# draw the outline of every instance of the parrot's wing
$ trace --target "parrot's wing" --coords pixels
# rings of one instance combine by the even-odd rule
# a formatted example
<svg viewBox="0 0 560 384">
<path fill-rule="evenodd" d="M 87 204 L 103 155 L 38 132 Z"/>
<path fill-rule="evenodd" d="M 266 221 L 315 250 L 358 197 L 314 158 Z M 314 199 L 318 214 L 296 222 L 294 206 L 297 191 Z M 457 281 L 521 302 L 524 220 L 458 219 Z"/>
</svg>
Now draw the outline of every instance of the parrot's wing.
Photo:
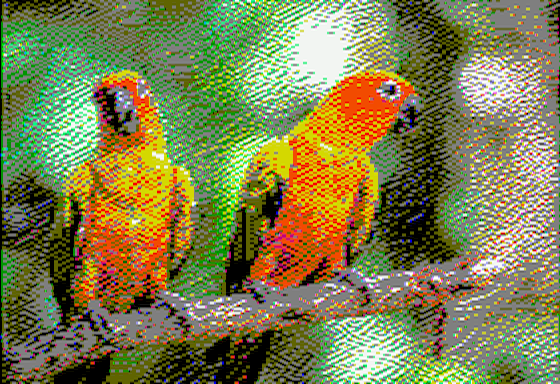
<svg viewBox="0 0 560 384">
<path fill-rule="evenodd" d="M 51 271 L 54 294 L 61 307 L 63 323 L 67 323 L 74 310 L 74 304 L 72 298 L 72 283 L 82 261 L 80 257 L 75 257 L 81 255 L 79 236 L 79 228 L 89 207 L 90 191 L 92 184 L 91 170 L 87 163 L 74 170 L 65 183 L 61 195 L 58 195 L 53 224 Z"/>
<path fill-rule="evenodd" d="M 367 177 L 362 180 L 358 186 L 358 190 L 354 197 L 354 204 L 351 209 L 347 229 L 347 234 L 345 246 L 346 250 L 346 260 L 347 266 L 353 265 L 360 257 L 370 243 L 373 237 L 374 216 L 375 208 L 374 204 L 378 199 L 378 176 L 373 164 L 371 164 Z"/>
<path fill-rule="evenodd" d="M 171 233 L 170 256 L 168 259 L 168 276 L 170 280 L 175 279 L 189 256 L 192 252 L 192 236 L 194 229 L 192 217 L 194 201 L 194 189 L 192 186 L 189 172 L 181 167 L 173 167 L 173 185 L 172 202 L 170 228 Z"/>
<path fill-rule="evenodd" d="M 273 140 L 261 148 L 258 154 L 254 156 L 246 172 L 241 188 L 240 205 L 236 213 L 234 225 L 226 271 L 226 294 L 241 292 L 243 283 L 249 276 L 250 269 L 258 255 L 258 250 L 262 242 L 260 236 L 263 230 L 269 230 L 273 228 L 282 205 L 282 198 L 287 186 L 287 181 L 289 177 L 289 169 L 292 163 L 292 152 L 287 140 Z"/>
<path fill-rule="evenodd" d="M 267 142 L 252 159 L 245 173 L 241 188 L 246 192 L 252 191 L 246 189 L 252 181 L 264 181 L 268 188 L 272 188 L 275 179 L 275 175 L 279 175 L 286 182 L 289 178 L 289 171 L 293 163 L 293 149 L 289 143 L 288 137 L 286 136 L 281 139 L 275 137 Z"/>
<path fill-rule="evenodd" d="M 80 259 L 75 257 L 75 251 L 81 252 L 77 244 L 78 232 L 82 219 L 82 213 L 79 208 L 79 205 L 76 199 L 70 197 L 70 211 L 64 206 L 68 198 L 60 196 L 57 211 L 57 216 L 62 214 L 64 209 L 65 220 L 69 220 L 69 225 L 65 225 L 61 220 L 55 220 L 53 224 L 53 235 L 51 248 L 53 251 L 51 258 L 51 272 L 54 294 L 61 307 L 62 317 L 63 323 L 68 321 L 72 313 L 74 306 L 71 297 L 71 292 L 72 282 L 76 276 Z"/>
<path fill-rule="evenodd" d="M 190 249 L 191 245 L 192 232 L 193 228 L 191 217 L 191 211 L 194 200 L 194 189 L 191 184 L 191 180 L 189 172 L 185 169 L 181 167 L 176 167 L 173 171 L 174 184 L 173 191 L 173 200 L 172 215 L 175 226 L 174 231 L 175 253 L 184 258 L 184 253 Z"/>
</svg>

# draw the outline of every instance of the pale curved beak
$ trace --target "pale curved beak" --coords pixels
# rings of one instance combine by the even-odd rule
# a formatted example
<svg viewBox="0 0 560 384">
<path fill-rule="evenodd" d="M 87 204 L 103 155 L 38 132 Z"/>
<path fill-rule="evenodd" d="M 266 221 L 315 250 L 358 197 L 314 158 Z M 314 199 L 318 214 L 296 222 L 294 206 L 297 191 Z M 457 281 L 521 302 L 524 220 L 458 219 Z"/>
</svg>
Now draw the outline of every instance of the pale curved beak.
<svg viewBox="0 0 560 384">
<path fill-rule="evenodd" d="M 420 97 L 415 94 L 410 94 L 405 100 L 401 106 L 397 115 L 397 120 L 395 124 L 395 129 L 396 133 L 403 133 L 411 131 L 414 131 L 418 123 L 418 119 L 419 113 L 422 108 L 422 101 Z"/>
<path fill-rule="evenodd" d="M 421 99 L 418 95 L 414 94 L 410 94 L 405 100 L 400 108 L 399 113 L 399 118 L 403 117 L 407 114 L 411 107 L 415 109 L 417 111 L 419 111 L 421 106 Z"/>
</svg>

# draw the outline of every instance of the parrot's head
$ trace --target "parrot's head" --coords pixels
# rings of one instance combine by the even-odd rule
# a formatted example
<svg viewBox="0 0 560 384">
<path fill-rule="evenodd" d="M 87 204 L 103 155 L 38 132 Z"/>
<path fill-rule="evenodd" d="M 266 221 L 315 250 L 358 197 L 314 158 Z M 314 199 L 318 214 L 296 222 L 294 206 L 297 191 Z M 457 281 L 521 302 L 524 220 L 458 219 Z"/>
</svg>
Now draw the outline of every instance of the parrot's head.
<svg viewBox="0 0 560 384">
<path fill-rule="evenodd" d="M 163 132 L 154 98 L 147 83 L 136 73 L 128 71 L 122 71 L 117 73 L 113 73 L 105 77 L 94 87 L 94 101 L 97 107 L 97 117 L 99 125 L 99 148 L 103 154 L 120 151 L 139 146 L 153 146 L 160 151 L 165 144 L 163 137 Z"/>
<path fill-rule="evenodd" d="M 396 74 L 382 71 L 373 73 L 360 73 L 346 78 L 337 84 L 319 104 L 311 115 L 305 127 L 301 127 L 301 132 L 308 131 L 327 145 L 331 145 L 340 150 L 356 149 L 368 151 L 390 131 L 402 133 L 412 128 L 415 123 L 415 113 L 418 107 L 419 99 L 410 83 Z"/>
</svg>

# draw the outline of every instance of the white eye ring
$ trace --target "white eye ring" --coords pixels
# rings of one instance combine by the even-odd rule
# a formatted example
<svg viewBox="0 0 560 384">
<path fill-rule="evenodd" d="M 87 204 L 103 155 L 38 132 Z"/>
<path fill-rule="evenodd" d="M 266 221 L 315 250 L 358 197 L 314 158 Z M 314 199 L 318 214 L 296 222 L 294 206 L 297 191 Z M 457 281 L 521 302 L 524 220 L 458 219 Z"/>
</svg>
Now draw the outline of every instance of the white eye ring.
<svg viewBox="0 0 560 384">
<path fill-rule="evenodd" d="M 382 83 L 381 87 L 376 90 L 379 95 L 383 98 L 390 101 L 394 101 L 400 99 L 401 95 L 401 90 L 399 85 L 394 81 L 390 80 Z"/>
</svg>

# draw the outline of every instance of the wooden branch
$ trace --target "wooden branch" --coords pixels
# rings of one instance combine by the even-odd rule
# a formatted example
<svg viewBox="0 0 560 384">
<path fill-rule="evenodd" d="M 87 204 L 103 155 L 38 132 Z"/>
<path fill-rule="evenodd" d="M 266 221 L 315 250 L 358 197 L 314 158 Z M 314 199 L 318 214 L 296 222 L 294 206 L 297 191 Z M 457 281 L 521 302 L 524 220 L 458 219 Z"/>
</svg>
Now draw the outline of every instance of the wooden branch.
<svg viewBox="0 0 560 384">
<path fill-rule="evenodd" d="M 216 299 L 193 302 L 175 293 L 161 291 L 154 306 L 125 314 L 111 314 L 96 301 L 92 301 L 84 314 L 73 321 L 72 327 L 43 335 L 29 343 L 4 349 L 12 365 L 12 378 L 17 380 L 40 379 L 72 367 L 85 361 L 98 359 L 107 354 L 131 349 L 140 344 L 181 342 L 230 336 L 236 338 L 248 333 L 257 335 L 267 330 L 282 328 L 301 322 L 311 322 L 340 317 L 349 317 L 404 309 L 412 305 L 436 306 L 458 295 L 477 292 L 485 284 L 470 273 L 466 263 L 447 265 L 448 270 L 429 267 L 413 271 L 395 273 L 383 276 L 364 277 L 352 269 L 338 272 L 336 277 L 329 282 L 280 290 L 268 287 L 259 282 L 247 288 L 248 293 L 222 297 Z"/>
</svg>

